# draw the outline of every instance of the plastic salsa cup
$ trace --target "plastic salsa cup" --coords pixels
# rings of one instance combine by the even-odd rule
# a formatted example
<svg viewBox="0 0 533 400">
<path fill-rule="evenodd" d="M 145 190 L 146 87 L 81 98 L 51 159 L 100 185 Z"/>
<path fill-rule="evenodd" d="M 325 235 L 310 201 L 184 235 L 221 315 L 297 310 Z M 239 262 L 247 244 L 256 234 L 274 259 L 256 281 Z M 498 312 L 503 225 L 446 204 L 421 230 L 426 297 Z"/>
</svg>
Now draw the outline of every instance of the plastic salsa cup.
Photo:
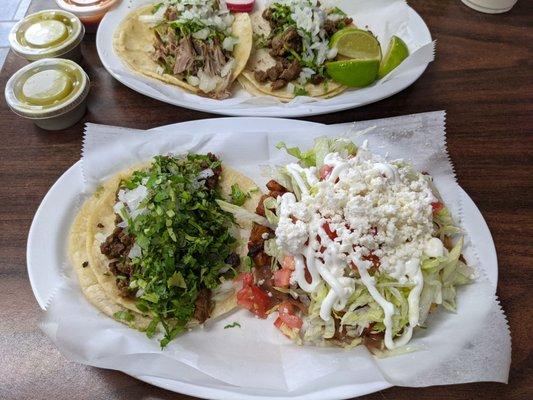
<svg viewBox="0 0 533 400">
<path fill-rule="evenodd" d="M 88 32 L 95 32 L 98 25 L 107 11 L 108 11 L 121 0 L 56 0 L 56 4 L 62 9 L 76 15 L 82 22 L 85 26 Z"/>
<path fill-rule="evenodd" d="M 82 23 L 74 14 L 61 10 L 46 10 L 29 15 L 14 25 L 9 34 L 9 42 L 14 52 L 28 60 L 32 61 L 45 58 L 58 57 L 70 59 L 77 61 L 81 59 L 81 50 L 80 45 L 85 33 L 85 29 Z"/>
<path fill-rule="evenodd" d="M 12 111 L 21 116 L 31 120 L 38 126 L 47 130 L 57 130 L 64 129 L 73 125 L 82 118 L 86 110 L 86 101 L 90 86 L 89 78 L 80 66 L 71 60 L 50 58 L 37 61 L 26 66 L 15 73 L 6 84 L 5 93 L 5 98 Z"/>
</svg>

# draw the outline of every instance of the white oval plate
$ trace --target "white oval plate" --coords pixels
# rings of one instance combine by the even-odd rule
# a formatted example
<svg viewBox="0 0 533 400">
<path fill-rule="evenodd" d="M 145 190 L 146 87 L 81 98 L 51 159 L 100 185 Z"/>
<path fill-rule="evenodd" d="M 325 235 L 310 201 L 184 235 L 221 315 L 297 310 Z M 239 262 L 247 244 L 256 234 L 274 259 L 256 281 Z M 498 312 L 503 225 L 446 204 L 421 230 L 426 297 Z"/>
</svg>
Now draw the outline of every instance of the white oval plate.
<svg viewBox="0 0 533 400">
<path fill-rule="evenodd" d="M 113 35 L 117 27 L 128 13 L 143 4 L 151 2 L 146 0 L 131 0 L 122 2 L 118 7 L 107 13 L 101 22 L 97 31 L 96 44 L 99 56 L 105 68 L 114 78 L 135 91 L 158 100 L 171 104 L 195 110 L 218 114 L 234 116 L 250 116 L 299 117 L 323 114 L 358 107 L 384 99 L 393 95 L 408 87 L 418 79 L 426 69 L 427 64 L 415 68 L 409 72 L 383 83 L 375 84 L 366 88 L 346 91 L 330 99 L 298 104 L 285 104 L 273 101 L 265 96 L 261 98 L 271 101 L 239 104 L 241 100 L 252 97 L 241 88 L 237 89 L 232 98 L 224 100 L 215 100 L 188 93 L 182 89 L 142 75 L 134 72 L 124 65 L 113 49 Z M 409 36 L 408 44 L 411 49 L 416 49 L 431 42 L 431 35 L 427 26 L 421 17 L 411 8 L 407 6 L 408 22 L 404 30 Z"/>
<path fill-rule="evenodd" d="M 50 189 L 41 203 L 34 217 L 29 233 L 27 248 L 27 263 L 28 273 L 33 292 L 40 306 L 44 308 L 61 281 L 62 268 L 67 264 L 66 246 L 68 233 L 76 212 L 78 195 L 83 191 L 81 164 L 79 160 L 63 174 Z M 184 129 L 188 131 L 231 128 L 236 132 L 264 132 L 264 126 L 268 125 L 272 129 L 297 130 L 319 126 L 322 124 L 302 121 L 267 118 L 220 118 L 186 122 L 159 127 L 158 131 L 166 130 L 173 131 Z M 495 290 L 498 277 L 498 270 L 495 247 L 488 227 L 480 212 L 467 194 L 457 185 L 463 199 L 463 213 L 462 226 L 471 237 L 475 237 L 479 252 L 480 264 Z M 172 380 L 139 375 L 135 377 L 151 384 L 176 392 L 199 397 L 223 399 L 262 399 L 274 398 L 267 392 L 247 390 L 237 388 L 233 391 L 227 388 L 221 389 L 211 386 L 203 386 Z M 355 381 L 353 385 L 321 388 L 311 393 L 300 394 L 296 393 L 289 397 L 276 396 L 275 399 L 335 399 L 359 396 L 381 390 L 391 386 L 388 382 L 382 381 L 362 384 Z"/>
</svg>

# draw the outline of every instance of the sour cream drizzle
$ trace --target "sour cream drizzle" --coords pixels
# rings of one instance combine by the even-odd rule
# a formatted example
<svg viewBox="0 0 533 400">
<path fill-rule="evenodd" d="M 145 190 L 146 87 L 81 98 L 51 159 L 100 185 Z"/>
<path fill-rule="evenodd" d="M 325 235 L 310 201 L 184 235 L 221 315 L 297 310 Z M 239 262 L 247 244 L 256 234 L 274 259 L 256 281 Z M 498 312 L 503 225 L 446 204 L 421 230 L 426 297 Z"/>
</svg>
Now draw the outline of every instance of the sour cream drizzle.
<svg viewBox="0 0 533 400">
<path fill-rule="evenodd" d="M 368 269 L 373 264 L 354 252 L 350 254 L 341 254 L 338 248 L 341 238 L 331 239 L 323 228 L 327 220 L 321 215 L 320 210 L 313 210 L 309 187 L 318 183 L 316 176 L 316 168 L 303 168 L 297 164 L 288 164 L 287 171 L 302 192 L 302 199 L 299 203 L 291 192 L 278 198 L 278 216 L 292 219 L 291 212 L 295 206 L 307 206 L 310 215 L 306 223 L 307 235 L 299 240 L 300 245 L 289 252 L 295 258 L 295 269 L 291 277 L 291 283 L 297 283 L 300 288 L 309 293 L 314 292 L 324 280 L 330 288 L 320 307 L 320 318 L 326 322 L 330 321 L 332 310 L 341 311 L 346 307 L 348 300 L 355 290 L 355 279 L 344 275 L 345 270 L 351 264 L 357 268 L 363 284 L 373 298 L 383 310 L 385 330 L 384 344 L 389 350 L 406 344 L 412 337 L 413 329 L 419 322 L 419 301 L 424 282 L 420 266 L 420 259 L 415 255 L 404 262 L 400 262 L 391 275 L 398 279 L 407 280 L 414 285 L 408 295 L 409 315 L 409 322 L 399 338 L 393 339 L 393 316 L 395 312 L 395 306 L 383 297 L 376 286 L 375 278 L 369 275 Z M 335 153 L 330 153 L 324 158 L 324 163 L 333 167 L 326 181 L 334 185 L 344 172 L 350 170 L 350 162 Z M 373 167 L 391 185 L 397 185 L 401 180 L 397 168 L 393 165 L 381 161 L 373 163 Z M 429 255 L 434 256 L 440 251 L 439 244 L 434 242 L 439 239 L 432 238 L 427 245 Z M 357 157 L 368 159 L 372 157 L 363 145 L 359 150 Z M 283 242 L 277 244 L 287 250 Z M 306 279 L 306 268 L 309 274 Z"/>
</svg>

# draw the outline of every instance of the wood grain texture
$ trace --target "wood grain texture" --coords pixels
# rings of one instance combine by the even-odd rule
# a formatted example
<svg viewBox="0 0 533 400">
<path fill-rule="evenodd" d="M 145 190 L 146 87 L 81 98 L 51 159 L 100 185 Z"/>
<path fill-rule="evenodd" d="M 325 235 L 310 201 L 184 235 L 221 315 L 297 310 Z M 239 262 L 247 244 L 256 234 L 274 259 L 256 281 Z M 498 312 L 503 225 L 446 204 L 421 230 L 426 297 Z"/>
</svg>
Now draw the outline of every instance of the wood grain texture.
<svg viewBox="0 0 533 400">
<path fill-rule="evenodd" d="M 533 86 L 532 81 L 533 1 L 520 0 L 511 12 L 501 15 L 485 15 L 469 9 L 458 0 L 411 0 L 410 4 L 422 15 L 438 43 L 436 60 L 416 83 L 396 96 L 361 108 L 307 119 L 315 122 L 332 123 L 387 117 L 443 109 L 447 110 L 448 144 L 459 182 L 475 201 L 487 221 L 495 240 L 500 266 L 498 293 L 509 320 L 513 341 L 512 362 L 509 385 L 481 383 L 424 388 L 393 388 L 363 397 L 368 400 L 389 399 L 533 399 L 533 361 L 532 354 L 533 308 L 531 304 L 533 288 L 533 216 L 532 212 L 533 178 Z M 114 80 L 105 70 L 98 59 L 93 36 L 88 35 L 83 43 L 84 67 L 92 81 L 88 112 L 83 121 L 63 132 L 44 132 L 9 111 L 2 97 L 0 106 L 0 399 L 185 399 L 189 397 L 160 390 L 118 372 L 101 370 L 72 363 L 63 358 L 39 330 L 37 325 L 41 312 L 33 297 L 26 272 L 25 253 L 27 234 L 34 213 L 48 189 L 60 175 L 80 157 L 80 147 L 84 121 L 143 128 L 215 116 L 168 105 L 136 93 Z M 0 77 L 0 87 L 4 87 L 8 78 L 26 62 L 10 53 Z M 55 7 L 51 0 L 33 2 L 31 10 Z"/>
</svg>

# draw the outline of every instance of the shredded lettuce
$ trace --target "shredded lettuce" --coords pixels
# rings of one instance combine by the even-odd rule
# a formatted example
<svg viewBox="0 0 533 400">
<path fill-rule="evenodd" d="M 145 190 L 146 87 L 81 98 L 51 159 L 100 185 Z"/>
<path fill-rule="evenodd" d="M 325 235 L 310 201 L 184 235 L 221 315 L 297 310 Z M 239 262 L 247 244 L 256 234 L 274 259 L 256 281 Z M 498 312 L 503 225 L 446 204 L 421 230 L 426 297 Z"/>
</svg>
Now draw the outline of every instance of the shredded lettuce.
<svg viewBox="0 0 533 400">
<path fill-rule="evenodd" d="M 242 220 L 249 220 L 258 224 L 272 228 L 272 226 L 267 219 L 255 213 L 250 212 L 244 208 L 227 202 L 219 199 L 216 200 L 216 201 L 222 210 L 230 213 L 234 215 L 237 220 L 241 219 Z"/>
<path fill-rule="evenodd" d="M 445 236 L 453 236 L 462 233 L 462 230 L 456 226 L 451 215 L 449 210 L 447 207 L 443 207 L 439 212 L 435 213 L 433 219 L 435 223 L 438 227 L 437 234 L 442 240 Z"/>
<path fill-rule="evenodd" d="M 323 165 L 325 156 L 330 153 L 338 152 L 341 157 L 348 157 L 356 155 L 357 151 L 357 145 L 348 139 L 342 138 L 333 139 L 325 137 L 319 137 L 314 140 L 314 145 L 310 150 L 303 152 L 297 147 L 288 147 L 284 142 L 280 142 L 275 146 L 279 149 L 283 149 L 290 155 L 298 159 L 303 167 L 315 167 L 319 168 Z"/>
</svg>

